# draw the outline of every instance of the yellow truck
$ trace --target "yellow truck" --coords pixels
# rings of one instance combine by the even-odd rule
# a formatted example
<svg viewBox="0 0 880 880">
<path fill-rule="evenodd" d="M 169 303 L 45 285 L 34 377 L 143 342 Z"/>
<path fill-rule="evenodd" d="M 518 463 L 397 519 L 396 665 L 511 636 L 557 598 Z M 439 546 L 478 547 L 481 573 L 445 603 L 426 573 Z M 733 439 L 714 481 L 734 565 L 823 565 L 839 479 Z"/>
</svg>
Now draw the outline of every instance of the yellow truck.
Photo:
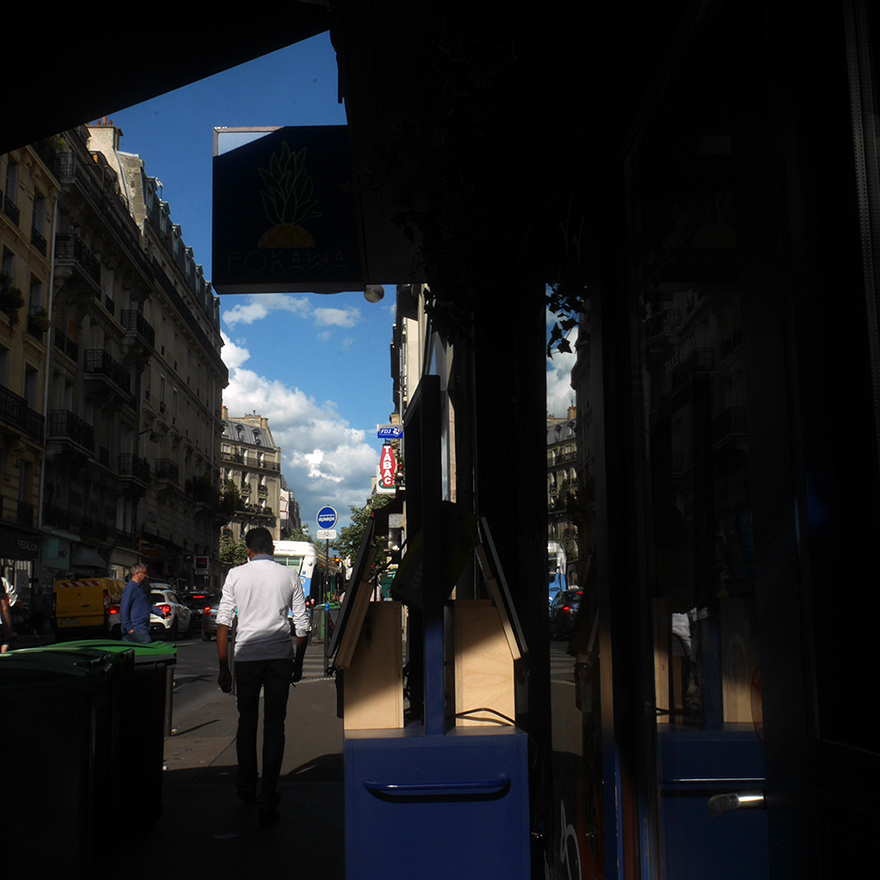
<svg viewBox="0 0 880 880">
<path fill-rule="evenodd" d="M 119 602 L 126 583 L 120 579 L 108 578 L 83 578 L 56 581 L 53 591 L 52 604 L 52 627 L 57 639 L 62 640 L 85 637 L 108 638 L 118 638 L 121 633 L 119 613 Z"/>
</svg>

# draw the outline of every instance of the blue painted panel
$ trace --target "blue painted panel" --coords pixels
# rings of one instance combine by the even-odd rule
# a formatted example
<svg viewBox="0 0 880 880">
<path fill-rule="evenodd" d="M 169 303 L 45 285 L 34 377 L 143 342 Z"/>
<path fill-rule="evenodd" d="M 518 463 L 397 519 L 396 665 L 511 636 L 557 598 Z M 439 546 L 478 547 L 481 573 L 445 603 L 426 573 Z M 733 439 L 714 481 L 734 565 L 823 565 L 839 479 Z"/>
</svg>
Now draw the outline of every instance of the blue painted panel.
<svg viewBox="0 0 880 880">
<path fill-rule="evenodd" d="M 389 731 L 378 737 L 348 738 L 345 745 L 346 799 L 346 880 L 407 877 L 485 880 L 489 877 L 529 880 L 530 870 L 527 750 L 527 736 L 512 728 L 499 733 L 457 729 L 444 736 L 425 736 L 410 728 L 404 731 Z"/>
<path fill-rule="evenodd" d="M 764 810 L 736 810 L 714 817 L 709 815 L 707 805 L 710 797 L 717 794 L 760 790 L 764 788 L 764 750 L 751 725 L 727 725 L 725 729 L 710 731 L 672 729 L 658 732 L 662 831 L 665 844 L 665 876 L 671 880 L 743 880 L 769 880 L 769 860 L 767 814 Z"/>
</svg>

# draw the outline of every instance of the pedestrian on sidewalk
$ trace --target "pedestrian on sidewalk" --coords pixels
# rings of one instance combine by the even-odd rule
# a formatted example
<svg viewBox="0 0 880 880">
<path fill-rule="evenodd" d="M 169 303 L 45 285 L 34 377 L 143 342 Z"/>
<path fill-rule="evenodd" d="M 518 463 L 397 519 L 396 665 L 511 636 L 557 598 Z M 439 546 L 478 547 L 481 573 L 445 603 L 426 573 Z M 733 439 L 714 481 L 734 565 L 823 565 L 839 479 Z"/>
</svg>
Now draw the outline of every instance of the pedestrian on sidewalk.
<svg viewBox="0 0 880 880">
<path fill-rule="evenodd" d="M 0 580 L 0 653 L 7 653 L 17 638 L 17 634 L 13 631 L 8 594 L 9 583 L 4 576 Z"/>
<path fill-rule="evenodd" d="M 236 745 L 238 764 L 236 783 L 239 798 L 248 803 L 258 802 L 261 825 L 272 825 L 278 821 L 280 796 L 277 791 L 285 743 L 285 721 L 290 683 L 300 681 L 310 625 L 300 578 L 291 568 L 276 563 L 273 558 L 274 546 L 271 534 L 266 528 L 255 528 L 247 532 L 245 539 L 248 562 L 230 571 L 225 582 L 217 614 L 218 684 L 227 693 L 231 690 L 232 680 L 228 659 L 228 631 L 237 615 L 234 665 L 239 716 Z M 262 772 L 260 795 L 257 799 L 257 738 L 260 690 L 264 693 Z M 288 621 L 288 612 L 292 612 L 296 637 L 295 652 Z"/>
<path fill-rule="evenodd" d="M 122 641 L 140 644 L 148 644 L 152 641 L 149 632 L 151 607 L 147 593 L 144 588 L 144 583 L 147 579 L 147 570 L 146 565 L 139 563 L 132 567 L 130 578 L 121 596 L 119 609 Z"/>
</svg>

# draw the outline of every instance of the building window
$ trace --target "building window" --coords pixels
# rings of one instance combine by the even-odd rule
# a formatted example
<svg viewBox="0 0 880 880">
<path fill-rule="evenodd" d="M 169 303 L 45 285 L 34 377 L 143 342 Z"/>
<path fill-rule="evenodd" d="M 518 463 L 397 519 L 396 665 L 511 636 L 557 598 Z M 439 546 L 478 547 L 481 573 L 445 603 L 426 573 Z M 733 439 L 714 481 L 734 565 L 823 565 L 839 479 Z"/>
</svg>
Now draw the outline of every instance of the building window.
<svg viewBox="0 0 880 880">
<path fill-rule="evenodd" d="M 42 307 L 42 298 L 43 284 L 41 280 L 32 275 L 30 286 L 30 292 L 29 313 L 33 315 Z"/>
<path fill-rule="evenodd" d="M 39 375 L 38 370 L 30 366 L 25 366 L 24 389 L 24 397 L 29 407 L 34 410 L 38 409 L 39 385 Z"/>
</svg>

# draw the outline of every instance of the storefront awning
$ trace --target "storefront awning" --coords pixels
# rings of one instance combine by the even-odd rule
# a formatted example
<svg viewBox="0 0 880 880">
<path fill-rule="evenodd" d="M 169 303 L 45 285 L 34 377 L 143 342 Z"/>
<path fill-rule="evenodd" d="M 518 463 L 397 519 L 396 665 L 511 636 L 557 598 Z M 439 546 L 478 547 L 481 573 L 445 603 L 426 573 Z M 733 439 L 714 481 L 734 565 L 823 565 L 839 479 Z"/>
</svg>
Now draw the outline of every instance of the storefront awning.
<svg viewBox="0 0 880 880">
<path fill-rule="evenodd" d="M 106 562 L 93 548 L 82 545 L 77 545 L 73 547 L 72 556 L 72 564 L 75 569 L 77 566 L 88 567 L 106 568 Z"/>
</svg>

